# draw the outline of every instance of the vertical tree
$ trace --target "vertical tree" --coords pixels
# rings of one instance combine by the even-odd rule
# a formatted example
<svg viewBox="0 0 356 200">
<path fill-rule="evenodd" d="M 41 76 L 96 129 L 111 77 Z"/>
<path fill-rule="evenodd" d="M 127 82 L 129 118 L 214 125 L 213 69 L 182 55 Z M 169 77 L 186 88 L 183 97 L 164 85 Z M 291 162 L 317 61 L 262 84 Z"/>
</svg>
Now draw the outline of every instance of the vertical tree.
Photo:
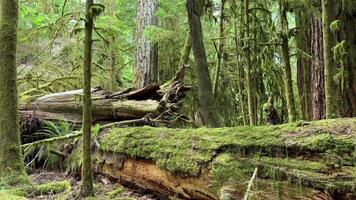
<svg viewBox="0 0 356 200">
<path fill-rule="evenodd" d="M 0 114 L 1 112 L 0 121 L 0 178 L 4 178 L 6 176 L 12 176 L 14 182 L 23 180 L 22 178 L 27 179 L 22 156 L 20 144 L 20 137 L 18 113 L 18 104 L 16 59 L 17 37 L 18 11 L 18 0 L 1 0 L 0 32 Z"/>
<path fill-rule="evenodd" d="M 287 16 L 287 8 L 286 10 L 287 3 L 285 2 L 280 1 L 279 4 L 280 26 L 281 24 L 282 33 L 281 31 L 282 47 L 281 53 L 282 55 L 282 59 L 284 67 L 284 77 L 285 93 L 287 102 L 288 116 L 289 122 L 294 122 L 296 118 L 296 113 L 294 97 L 293 88 L 290 59 L 289 48 L 289 40 L 288 42 L 289 32 Z"/>
<path fill-rule="evenodd" d="M 110 79 L 109 88 L 112 93 L 116 88 L 115 87 L 117 71 L 116 68 L 116 61 L 114 44 L 115 42 L 115 36 L 111 30 L 110 29 L 109 40 L 109 44 L 108 49 L 110 65 Z M 110 16 L 114 17 L 115 15 L 115 2 L 114 0 L 110 0 L 109 5 L 109 12 Z M 109 26 L 111 29 L 110 25 L 109 23 Z"/>
<path fill-rule="evenodd" d="M 235 52 L 236 62 L 237 68 L 236 66 L 237 76 L 237 83 L 239 102 L 240 108 L 240 112 L 242 116 L 243 121 L 243 125 L 247 125 L 247 122 L 245 112 L 245 101 L 243 93 L 244 88 L 243 81 L 243 68 L 241 60 L 242 55 L 239 51 L 239 46 L 242 46 L 241 42 L 238 39 L 238 34 L 239 32 L 237 24 L 238 22 L 238 8 L 236 0 L 232 1 L 233 18 L 234 28 L 234 38 Z M 243 32 L 240 28 L 240 36 L 242 36 Z M 243 6 L 243 1 L 241 1 L 241 9 Z M 243 21 L 242 14 L 241 16 L 242 21 Z"/>
<path fill-rule="evenodd" d="M 196 64 L 196 68 L 198 81 L 198 90 L 200 113 L 202 120 L 203 124 L 210 127 L 217 127 L 221 126 L 221 120 L 219 114 L 214 97 L 212 91 L 212 86 L 208 68 L 207 58 L 203 41 L 202 27 L 200 19 L 201 13 L 202 12 L 200 8 L 205 1 L 203 0 L 195 1 L 197 0 L 187 0 L 187 6 L 189 27 L 192 41 L 192 46 Z"/>
<path fill-rule="evenodd" d="M 158 8 L 158 0 L 137 0 L 137 20 L 136 41 L 136 59 L 135 80 L 135 84 L 137 88 L 142 88 L 148 84 L 152 82 L 158 82 L 158 44 L 151 43 L 145 36 L 144 31 L 147 26 L 152 26 L 157 25 L 158 21 L 155 15 Z"/>
<path fill-rule="evenodd" d="M 311 54 L 311 33 L 310 29 L 311 25 L 311 21 L 310 19 L 311 15 L 309 12 L 305 12 L 305 8 L 303 7 L 296 10 L 296 25 L 298 31 L 296 37 L 296 44 L 298 49 L 297 58 L 297 81 L 298 91 L 300 99 L 300 103 L 302 118 L 305 120 L 310 120 L 312 112 L 311 111 L 311 60 L 309 56 L 307 56 Z"/>
<path fill-rule="evenodd" d="M 251 66 L 251 58 L 250 53 L 251 55 L 250 35 L 250 31 L 249 24 L 250 26 L 249 7 L 249 0 L 243 0 L 244 2 L 244 29 L 245 35 L 244 39 L 245 43 L 245 51 L 246 67 L 245 72 L 246 70 L 246 87 L 247 91 L 248 107 L 249 115 L 250 125 L 256 125 L 257 123 L 256 115 L 255 102 L 255 91 L 252 83 L 251 72 L 252 71 Z"/>
<path fill-rule="evenodd" d="M 330 26 L 333 21 L 335 20 L 335 16 L 334 11 L 336 4 L 336 0 L 322 0 L 322 11 L 323 33 L 323 40 L 324 58 L 325 80 L 325 98 L 326 114 L 326 118 L 334 118 L 338 116 L 337 107 L 336 102 L 337 104 L 337 97 L 335 84 L 333 79 L 335 75 L 336 67 L 333 58 L 332 48 L 335 46 L 335 39 L 332 34 Z"/>
<path fill-rule="evenodd" d="M 213 91 L 214 96 L 216 97 L 217 93 L 221 68 L 222 59 L 224 52 L 225 39 L 224 37 L 225 33 L 225 29 L 224 25 L 225 21 L 225 6 L 226 0 L 221 0 L 220 7 L 220 13 L 219 34 L 219 43 L 217 51 L 217 64 L 214 76 Z"/>
<path fill-rule="evenodd" d="M 325 106 L 324 73 L 323 50 L 322 27 L 322 22 L 319 13 L 314 13 L 311 22 L 311 91 L 312 97 L 311 95 L 312 111 L 312 120 L 319 120 L 325 118 Z"/>
<path fill-rule="evenodd" d="M 81 193 L 82 197 L 87 197 L 93 195 L 93 181 L 91 165 L 91 129 L 92 121 L 91 108 L 92 104 L 91 99 L 91 77 L 92 55 L 92 34 L 94 26 L 94 15 L 93 0 L 87 0 L 86 3 L 85 31 L 84 48 L 84 57 L 83 74 L 84 82 L 83 113 L 83 129 L 82 127 L 83 135 L 83 155 L 82 178 L 82 184 Z"/>
</svg>

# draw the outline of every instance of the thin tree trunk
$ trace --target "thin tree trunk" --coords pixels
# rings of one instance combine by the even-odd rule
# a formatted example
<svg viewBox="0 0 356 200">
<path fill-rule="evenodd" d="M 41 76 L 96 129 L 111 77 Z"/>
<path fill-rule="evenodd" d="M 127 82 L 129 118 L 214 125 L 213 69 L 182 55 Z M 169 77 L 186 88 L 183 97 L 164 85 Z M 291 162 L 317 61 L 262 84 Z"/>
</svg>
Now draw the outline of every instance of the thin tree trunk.
<svg viewBox="0 0 356 200">
<path fill-rule="evenodd" d="M 116 90 L 115 86 L 116 80 L 116 72 L 117 74 L 116 68 L 116 64 L 115 66 L 116 61 L 114 45 L 115 41 L 115 36 L 112 34 L 110 34 L 109 54 L 110 68 L 110 83 L 109 88 L 110 92 L 112 92 Z M 115 2 L 114 0 L 110 0 L 109 10 L 109 14 L 114 17 L 115 15 Z M 111 26 L 109 23 L 109 27 L 111 28 Z"/>
<path fill-rule="evenodd" d="M 253 87 L 251 75 L 252 68 L 251 70 L 250 42 L 250 38 L 249 23 L 250 23 L 249 16 L 249 0 L 244 0 L 244 13 L 245 33 L 245 39 L 244 37 L 245 43 L 245 49 L 246 69 L 246 84 L 248 103 L 248 107 L 249 115 L 250 125 L 257 125 L 256 112 L 254 100 L 255 98 L 255 91 Z"/>
<path fill-rule="evenodd" d="M 158 21 L 155 15 L 158 8 L 158 0 L 138 0 L 137 5 L 137 19 L 136 42 L 137 47 L 136 52 L 136 59 L 135 80 L 135 84 L 138 90 L 153 82 L 158 82 L 158 44 L 154 44 L 147 39 L 144 35 L 144 31 L 147 26 L 152 26 L 157 25 Z"/>
<path fill-rule="evenodd" d="M 213 87 L 213 93 L 216 98 L 217 92 L 221 68 L 222 56 L 223 58 L 224 50 L 224 45 L 225 41 L 224 36 L 225 35 L 224 30 L 225 13 L 224 12 L 226 0 L 221 0 L 220 7 L 220 13 L 219 36 L 219 45 L 217 55 L 217 65 L 216 67 L 214 80 Z"/>
<path fill-rule="evenodd" d="M 20 137 L 18 113 L 18 100 L 17 83 L 16 60 L 17 36 L 18 12 L 18 0 L 4 0 L 1 2 L 0 31 L 0 114 L 1 112 L 0 121 L 0 179 L 6 177 L 11 177 L 11 182 L 15 183 L 27 180 L 27 176 L 25 170 L 20 145 Z"/>
<path fill-rule="evenodd" d="M 335 62 L 333 60 L 333 56 L 332 49 L 335 44 L 335 40 L 332 34 L 330 27 L 331 23 L 335 20 L 334 11 L 336 4 L 335 0 L 322 0 L 322 10 L 323 32 L 323 38 L 324 58 L 325 80 L 325 95 L 326 115 L 326 119 L 338 117 L 337 107 L 336 102 L 337 104 L 337 94 L 335 84 L 333 80 L 335 74 L 336 68 Z"/>
<path fill-rule="evenodd" d="M 111 40 L 109 45 L 109 49 L 110 65 L 110 86 L 109 88 L 110 92 L 114 92 L 116 89 L 115 85 L 116 81 L 116 72 L 117 74 L 116 68 L 115 61 L 116 63 L 115 52 L 114 47 L 115 37 L 111 37 Z"/>
<path fill-rule="evenodd" d="M 312 19 L 311 26 L 311 54 L 312 58 L 311 67 L 311 88 L 312 98 L 311 96 L 312 104 L 312 119 L 315 120 L 325 119 L 325 106 L 324 73 L 323 50 L 322 26 L 322 22 L 320 17 L 315 14 Z"/>
<path fill-rule="evenodd" d="M 191 52 L 192 45 L 191 36 L 189 32 L 188 31 L 186 38 L 182 51 L 181 58 L 180 56 L 179 68 L 176 73 L 174 82 L 175 81 L 183 81 L 183 80 L 185 76 L 187 66 L 189 61 L 189 57 Z"/>
<path fill-rule="evenodd" d="M 291 72 L 291 68 L 289 50 L 288 38 L 289 32 L 288 24 L 285 6 L 283 2 L 280 2 L 280 12 L 280 20 L 282 31 L 282 58 L 284 66 L 284 75 L 285 93 L 287 102 L 288 116 L 289 122 L 294 122 L 296 119 L 296 114 L 295 103 L 294 99 L 293 88 Z"/>
<path fill-rule="evenodd" d="M 241 63 L 241 55 L 239 51 L 238 31 L 237 22 L 238 17 L 237 14 L 237 7 L 236 0 L 234 0 L 233 2 L 234 12 L 233 10 L 234 16 L 234 35 L 236 63 L 237 67 L 236 69 L 237 71 L 237 82 L 239 101 L 240 108 L 240 112 L 242 116 L 243 121 L 243 125 L 247 125 L 247 123 L 245 111 L 245 104 L 243 92 L 244 89 L 243 84 L 243 79 L 242 75 L 243 69 Z M 243 31 L 241 34 L 242 37 L 243 33 Z"/>
<path fill-rule="evenodd" d="M 94 192 L 93 189 L 93 181 L 91 165 L 91 127 L 92 123 L 91 108 L 92 104 L 91 97 L 91 76 L 92 54 L 92 35 L 94 24 L 91 8 L 93 4 L 93 0 L 87 0 L 86 3 L 85 33 L 84 50 L 84 57 L 83 74 L 84 82 L 83 113 L 83 157 L 82 182 L 81 193 L 82 197 L 92 196 Z"/>
<path fill-rule="evenodd" d="M 202 27 L 200 19 L 201 14 L 200 7 L 204 1 L 187 0 L 188 19 L 191 37 L 192 37 L 192 45 L 195 59 L 196 63 L 196 67 L 198 80 L 198 92 L 200 107 L 200 114 L 204 125 L 211 127 L 218 127 L 222 125 L 221 121 L 214 97 L 212 93 L 212 88 L 211 81 L 209 73 L 207 59 L 204 45 L 203 40 Z"/>
</svg>

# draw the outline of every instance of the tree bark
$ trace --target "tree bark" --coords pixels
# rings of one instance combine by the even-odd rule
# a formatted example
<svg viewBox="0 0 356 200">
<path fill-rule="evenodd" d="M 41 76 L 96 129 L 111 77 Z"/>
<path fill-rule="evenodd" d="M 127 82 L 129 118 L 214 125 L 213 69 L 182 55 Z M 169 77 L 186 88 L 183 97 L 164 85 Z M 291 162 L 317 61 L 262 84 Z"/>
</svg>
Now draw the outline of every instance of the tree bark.
<svg viewBox="0 0 356 200">
<path fill-rule="evenodd" d="M 81 196 L 84 197 L 93 196 L 94 192 L 93 185 L 93 180 L 91 164 L 91 136 L 92 116 L 91 85 L 91 79 L 92 71 L 91 73 L 92 59 L 92 34 L 94 26 L 94 18 L 92 10 L 93 0 L 87 0 L 86 3 L 85 33 L 84 48 L 84 57 L 83 74 L 84 84 L 83 95 L 84 93 L 83 102 L 83 134 L 82 138 L 83 146 L 83 154 L 82 175 Z"/>
<path fill-rule="evenodd" d="M 4 0 L 1 2 L 0 19 L 0 111 L 1 115 L 0 120 L 0 178 L 10 177 L 11 181 L 15 184 L 17 183 L 22 184 L 27 178 L 24 166 L 23 159 L 20 147 L 20 139 L 18 111 L 18 102 L 16 62 L 17 35 L 18 13 L 18 0 Z"/>
<path fill-rule="evenodd" d="M 282 32 L 282 52 L 281 50 L 283 64 L 284 66 L 284 78 L 285 92 L 287 104 L 289 122 L 293 122 L 295 121 L 297 116 L 296 115 L 295 103 L 293 89 L 293 85 L 291 71 L 290 57 L 289 50 L 289 39 L 288 41 L 289 31 L 287 17 L 286 3 L 282 2 L 280 2 L 279 8 L 280 20 Z"/>
<path fill-rule="evenodd" d="M 136 61 L 135 78 L 135 82 L 136 88 L 140 89 L 144 87 L 149 83 L 158 81 L 158 44 L 151 43 L 145 36 L 144 31 L 147 26 L 155 26 L 158 22 L 157 18 L 155 14 L 158 8 L 158 0 L 137 0 L 137 15 L 136 20 L 137 24 L 136 37 L 136 43 L 137 47 L 136 52 Z"/>
<path fill-rule="evenodd" d="M 331 31 L 330 24 L 335 20 L 335 16 L 336 0 L 322 0 L 322 10 L 323 32 L 323 43 L 324 55 L 325 89 L 325 95 L 326 117 L 327 119 L 334 118 L 338 116 L 337 102 L 338 96 L 335 84 L 333 80 L 336 72 L 336 65 L 333 59 L 333 54 L 332 49 L 335 45 L 335 39 Z"/>
<path fill-rule="evenodd" d="M 311 65 L 311 76 L 312 109 L 312 120 L 320 120 L 325 118 L 325 90 L 324 83 L 325 85 L 324 76 L 324 72 L 323 49 L 322 26 L 321 18 L 315 13 L 311 20 L 311 54 L 312 58 Z"/>
</svg>

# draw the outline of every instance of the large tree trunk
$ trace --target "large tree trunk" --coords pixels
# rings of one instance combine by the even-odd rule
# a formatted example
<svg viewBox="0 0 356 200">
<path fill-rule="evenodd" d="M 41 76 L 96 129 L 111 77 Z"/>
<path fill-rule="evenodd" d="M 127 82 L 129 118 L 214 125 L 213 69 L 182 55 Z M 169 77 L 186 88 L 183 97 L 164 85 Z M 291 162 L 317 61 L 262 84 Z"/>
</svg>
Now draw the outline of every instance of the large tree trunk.
<svg viewBox="0 0 356 200">
<path fill-rule="evenodd" d="M 356 17 L 355 2 L 352 2 L 352 5 L 341 7 L 343 6 L 339 6 L 340 9 L 338 18 L 340 19 L 343 25 L 342 26 L 339 34 L 338 41 L 339 42 L 345 41 L 345 46 L 341 47 L 348 53 L 339 60 L 345 62 L 339 66 L 341 70 L 345 70 L 344 77 L 340 78 L 339 85 L 341 88 L 341 98 L 342 102 L 340 108 L 341 113 L 342 117 L 356 117 L 356 55 Z M 340 81 L 343 78 L 343 82 Z"/>
<path fill-rule="evenodd" d="M 99 159 L 96 170 L 104 174 L 149 190 L 155 191 L 167 196 L 176 196 L 186 199 L 220 199 L 228 193 L 233 198 L 242 199 L 255 168 L 258 168 L 258 177 L 252 189 L 250 199 L 281 199 L 285 200 L 300 199 L 320 199 L 329 200 L 333 198 L 340 199 L 352 199 L 356 194 L 355 185 L 356 178 L 354 173 L 355 167 L 353 151 L 355 146 L 356 122 L 354 118 L 341 120 L 321 121 L 303 125 L 292 124 L 279 126 L 227 128 L 217 129 L 187 129 L 146 128 L 110 129 L 105 131 L 98 139 L 99 147 L 96 152 Z"/>
<path fill-rule="evenodd" d="M 299 50 L 297 54 L 298 58 L 297 63 L 297 83 L 300 100 L 301 111 L 303 119 L 309 121 L 312 119 L 311 102 L 311 58 L 307 56 L 311 54 L 311 33 L 310 28 L 311 26 L 310 13 L 306 13 L 302 10 L 298 10 L 296 14 L 296 21 L 298 32 L 296 38 L 297 47 Z"/>
<path fill-rule="evenodd" d="M 4 178 L 7 176 L 12 177 L 8 180 L 15 184 L 22 183 L 27 179 L 20 147 L 20 138 L 18 112 L 18 103 L 16 63 L 17 32 L 18 14 L 18 0 L 1 0 L 0 33 L 0 114 L 1 112 L 0 121 L 0 179 Z"/>
<path fill-rule="evenodd" d="M 288 116 L 289 122 L 293 122 L 295 121 L 297 116 L 296 115 L 295 103 L 293 89 L 293 85 L 291 71 L 290 57 L 289 50 L 289 42 L 288 40 L 289 32 L 287 16 L 286 3 L 282 2 L 280 2 L 279 8 L 280 20 L 282 32 L 282 48 L 281 52 L 282 56 L 282 59 L 284 67 L 284 77 L 285 93 L 287 104 Z"/>
<path fill-rule="evenodd" d="M 323 48 L 322 27 L 322 22 L 320 17 L 315 14 L 311 20 L 311 54 L 312 58 L 311 65 L 311 88 L 312 98 L 311 96 L 312 104 L 312 119 L 316 120 L 325 119 L 325 96 L 324 83 L 325 85 L 324 76 Z"/>
<path fill-rule="evenodd" d="M 136 43 L 137 47 L 136 52 L 136 61 L 135 78 L 135 82 L 136 88 L 140 89 L 152 82 L 157 82 L 158 78 L 158 44 L 151 43 L 145 36 L 144 31 L 147 26 L 155 26 L 158 22 L 157 18 L 155 14 L 158 8 L 158 0 L 137 0 L 137 18 Z"/>
<path fill-rule="evenodd" d="M 196 68 L 198 80 L 198 90 L 200 109 L 200 113 L 202 120 L 204 124 L 210 127 L 216 127 L 221 126 L 221 121 L 215 100 L 212 91 L 212 86 L 211 79 L 209 73 L 207 59 L 204 45 L 203 40 L 202 27 L 200 19 L 201 13 L 201 5 L 204 1 L 187 0 L 188 19 L 190 32 L 192 39 L 192 46 L 194 54 L 196 64 Z"/>
<path fill-rule="evenodd" d="M 91 83 L 91 78 L 92 74 L 91 70 L 92 64 L 92 34 L 94 26 L 94 20 L 93 12 L 91 11 L 93 4 L 93 0 L 87 0 L 86 3 L 85 33 L 84 48 L 83 81 L 84 79 L 83 85 L 84 86 L 83 93 L 83 124 L 82 128 L 83 130 L 83 134 L 82 138 L 83 144 L 82 159 L 83 157 L 82 175 L 81 196 L 84 197 L 92 196 L 94 194 L 93 183 L 92 171 L 91 166 L 91 136 L 92 116 Z"/>
<path fill-rule="evenodd" d="M 332 22 L 336 21 L 335 15 L 337 3 L 336 0 L 322 0 L 322 10 L 323 32 L 323 44 L 324 54 L 325 90 L 325 98 L 326 114 L 326 118 L 334 118 L 338 116 L 338 112 L 337 105 L 338 95 L 335 84 L 334 79 L 336 72 L 336 64 L 333 58 L 333 54 L 332 49 L 336 43 L 330 27 Z"/>
</svg>

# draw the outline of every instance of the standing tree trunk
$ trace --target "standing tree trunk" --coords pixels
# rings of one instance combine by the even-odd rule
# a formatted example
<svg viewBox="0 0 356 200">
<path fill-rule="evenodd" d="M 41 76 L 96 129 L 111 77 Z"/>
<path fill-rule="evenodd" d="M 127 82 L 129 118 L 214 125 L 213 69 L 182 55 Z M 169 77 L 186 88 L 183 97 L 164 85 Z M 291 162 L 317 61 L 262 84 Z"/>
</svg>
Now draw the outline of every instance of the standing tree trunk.
<svg viewBox="0 0 356 200">
<path fill-rule="evenodd" d="M 245 49 L 246 69 L 246 87 L 247 91 L 248 107 L 249 115 L 250 125 L 256 125 L 257 123 L 256 115 L 255 102 L 255 91 L 252 82 L 251 73 L 252 69 L 251 68 L 250 43 L 249 16 L 249 0 L 244 0 L 244 15 L 245 35 L 245 39 L 244 37 L 245 45 Z"/>
<path fill-rule="evenodd" d="M 84 86 L 83 109 L 83 129 L 82 127 L 83 134 L 83 155 L 82 184 L 81 193 L 82 197 L 92 196 L 94 192 L 93 189 L 93 181 L 91 165 L 91 129 L 92 121 L 91 108 L 92 104 L 91 99 L 91 76 L 92 54 L 92 34 L 94 26 L 93 16 L 91 10 L 93 4 L 93 0 L 87 0 L 86 3 L 85 33 L 84 50 L 84 61 L 83 70 Z"/>
<path fill-rule="evenodd" d="M 311 20 L 311 54 L 312 58 L 311 67 L 311 91 L 312 95 L 311 99 L 312 103 L 312 120 L 320 120 L 325 118 L 325 106 L 324 73 L 323 50 L 322 26 L 322 22 L 318 14 L 314 14 L 313 18 Z"/>
<path fill-rule="evenodd" d="M 296 12 L 296 21 L 298 32 L 296 38 L 297 47 L 299 50 L 297 54 L 297 79 L 298 91 L 300 98 L 300 102 L 302 118 L 309 121 L 312 117 L 311 104 L 311 59 L 307 55 L 311 55 L 311 35 L 310 26 L 311 22 L 309 13 L 305 13 L 301 9 Z"/>
<path fill-rule="evenodd" d="M 225 27 L 224 28 L 225 15 L 224 11 L 226 0 L 221 0 L 220 7 L 220 13 L 219 36 L 219 45 L 217 55 L 217 64 L 215 72 L 215 74 L 213 86 L 213 93 L 216 98 L 218 86 L 221 68 L 222 58 L 224 54 L 224 45 L 225 41 L 224 37 L 225 35 L 224 31 Z"/>
<path fill-rule="evenodd" d="M 198 1 L 194 0 L 188 0 L 187 3 L 188 19 L 191 37 L 192 39 L 192 46 L 196 64 L 197 75 L 198 79 L 198 90 L 200 113 L 202 120 L 203 124 L 210 127 L 218 127 L 222 125 L 221 120 L 212 91 L 212 86 L 208 68 L 207 59 L 204 45 L 203 40 L 202 27 L 200 19 L 201 13 L 201 9 L 199 9 L 205 0 Z"/>
<path fill-rule="evenodd" d="M 239 49 L 238 30 L 237 24 L 238 18 L 237 5 L 236 0 L 235 0 L 231 3 L 234 5 L 232 5 L 234 16 L 234 22 L 233 20 L 234 26 L 234 37 L 236 62 L 237 68 L 236 67 L 237 73 L 237 81 L 238 93 L 239 99 L 240 111 L 243 121 L 243 125 L 247 125 L 247 122 L 245 112 L 245 104 L 243 92 L 244 88 L 243 81 L 243 69 L 241 59 L 241 52 L 240 54 Z M 243 3 L 241 0 L 241 7 L 243 7 Z M 242 30 L 240 35 L 242 37 L 243 33 Z M 243 21 L 243 17 L 242 20 L 240 21 Z"/>
<path fill-rule="evenodd" d="M 18 119 L 18 101 L 17 84 L 16 59 L 17 37 L 18 11 L 18 0 L 2 0 L 0 14 L 1 12 L 0 21 L 0 114 L 1 112 L 0 121 L 0 179 L 7 177 L 11 177 L 11 182 L 15 184 L 28 179 L 25 171 L 20 145 L 20 135 Z"/>
<path fill-rule="evenodd" d="M 282 53 L 282 58 L 284 66 L 284 73 L 285 77 L 284 78 L 286 101 L 287 99 L 288 116 L 289 122 L 294 122 L 296 119 L 296 113 L 294 97 L 292 80 L 290 59 L 289 50 L 288 38 L 289 32 L 286 10 L 285 7 L 285 3 L 281 2 L 280 3 L 279 7 L 280 20 L 282 32 Z"/>
<path fill-rule="evenodd" d="M 323 32 L 323 37 L 324 59 L 325 81 L 325 96 L 326 114 L 326 118 L 334 118 L 338 116 L 337 107 L 336 102 L 337 104 L 337 96 L 335 84 L 333 79 L 335 74 L 336 68 L 335 61 L 334 63 L 332 49 L 335 44 L 335 39 L 332 34 L 330 27 L 331 23 L 335 20 L 335 16 L 334 11 L 336 4 L 335 0 L 322 0 L 322 10 Z"/>
<path fill-rule="evenodd" d="M 110 92 L 114 92 L 116 90 L 116 86 L 115 86 L 117 74 L 116 65 L 116 61 L 114 44 L 115 42 L 115 35 L 112 33 L 110 33 L 109 40 L 108 51 L 109 55 L 110 67 L 110 79 L 109 88 Z M 110 0 L 109 10 L 109 14 L 113 17 L 115 17 L 115 0 Z M 111 25 L 109 24 L 110 29 L 111 29 Z"/>
<path fill-rule="evenodd" d="M 136 52 L 136 59 L 135 80 L 135 84 L 138 90 L 153 82 L 158 82 L 158 44 L 154 44 L 147 39 L 144 34 L 144 31 L 147 26 L 152 26 L 157 25 L 158 21 L 155 15 L 158 8 L 158 0 L 137 0 L 137 18 L 136 43 L 137 47 Z"/>
</svg>

